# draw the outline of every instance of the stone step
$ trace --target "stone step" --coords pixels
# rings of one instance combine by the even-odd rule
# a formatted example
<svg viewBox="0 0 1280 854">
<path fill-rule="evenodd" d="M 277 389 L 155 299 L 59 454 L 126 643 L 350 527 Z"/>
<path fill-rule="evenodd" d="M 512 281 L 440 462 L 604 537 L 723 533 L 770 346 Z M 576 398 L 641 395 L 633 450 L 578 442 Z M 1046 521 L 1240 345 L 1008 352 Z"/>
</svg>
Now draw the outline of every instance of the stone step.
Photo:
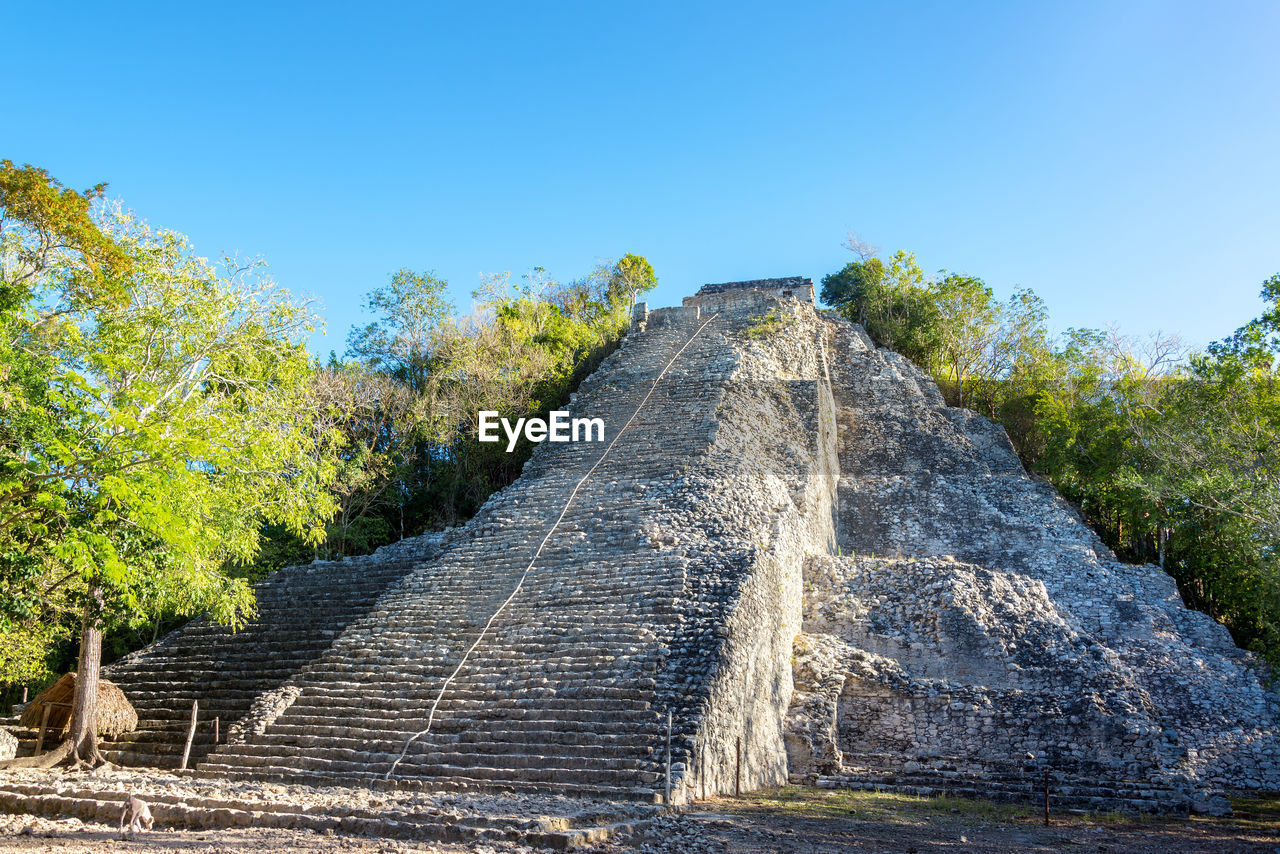
<svg viewBox="0 0 1280 854">
<path fill-rule="evenodd" d="M 370 743 L 366 738 L 328 734 L 300 735 L 269 732 L 254 741 L 254 749 L 274 755 L 300 755 L 315 750 L 336 751 L 357 756 L 369 748 Z M 629 743 L 601 742 L 586 738 L 573 741 L 564 739 L 536 744 L 539 755 L 548 756 L 582 758 L 584 750 L 588 749 L 593 759 L 607 763 L 648 761 L 653 752 L 653 745 L 644 747 Z M 530 743 L 510 740 L 475 739 L 466 741 L 423 738 L 420 743 L 428 746 L 431 752 L 422 755 L 444 756 L 485 755 L 490 756 L 511 754 L 514 746 Z M 226 747 L 220 754 L 227 757 L 239 752 Z M 653 744 L 658 739 L 649 739 Z"/>
<path fill-rule="evenodd" d="M 325 637 L 303 636 L 292 638 L 283 635 L 270 641 L 253 637 L 230 639 L 224 642 L 206 642 L 194 645 L 173 646 L 150 661 L 143 673 L 150 672 L 158 668 L 179 668 L 183 670 L 209 669 L 215 671 L 234 661 L 257 661 L 270 662 L 280 654 L 299 659 L 308 659 L 314 653 L 323 652 L 339 634 L 335 632 Z M 120 667 L 119 672 L 130 672 L 131 668 Z"/>
<path fill-rule="evenodd" d="M 332 785 L 359 785 L 378 788 L 389 783 L 397 788 L 442 791 L 550 794 L 597 799 L 659 803 L 662 793 L 645 785 L 610 785 L 570 782 L 549 784 L 530 781 L 519 782 L 478 780 L 471 777 L 409 777 L 398 774 L 389 781 L 385 780 L 385 772 L 351 770 L 328 773 L 298 770 L 285 766 L 264 765 L 252 769 L 222 765 L 210 760 L 188 774 L 195 778 L 204 778 L 270 782 L 319 786 Z M 388 767 L 394 757 L 387 760 Z"/>
<path fill-rule="evenodd" d="M 456 712 L 496 712 L 536 708 L 550 712 L 563 711 L 571 713 L 607 713 L 611 716 L 650 716 L 652 704 L 648 699 L 540 696 L 511 697 L 505 688 L 495 686 L 483 691 L 472 689 L 465 692 L 456 692 L 452 687 L 443 694 L 448 708 Z M 370 700 L 351 691 L 339 691 L 332 688 L 321 689 L 308 687 L 291 708 L 327 709 L 342 708 L 367 709 Z M 391 707 L 403 707 L 410 694 L 388 701 Z M 416 696 L 435 701 L 438 691 L 415 692 Z"/>
<path fill-rule="evenodd" d="M 658 714 L 628 719 L 601 719 L 599 715 L 590 713 L 550 715 L 544 711 L 535 709 L 496 710 L 482 719 L 484 726 L 501 724 L 512 728 L 535 725 L 539 729 L 582 729 L 604 733 L 630 734 L 657 731 L 661 722 Z M 301 726 L 342 726 L 373 731 L 413 731 L 427 720 L 427 708 L 415 714 L 399 717 L 329 714 L 294 704 L 276 721 Z M 482 725 L 476 717 L 441 708 L 437 710 L 433 725 L 443 731 L 474 728 Z"/>
<path fill-rule="evenodd" d="M 411 745 L 404 761 L 419 767 L 430 765 L 472 767 L 492 765 L 514 769 L 541 768 L 547 766 L 585 766 L 611 772 L 638 770 L 652 771 L 656 766 L 654 760 L 629 748 L 606 750 L 598 746 L 591 746 L 586 756 L 582 745 L 540 745 L 527 751 L 513 751 L 510 743 L 433 744 L 420 740 Z M 340 761 L 356 765 L 369 762 L 372 756 L 381 756 L 404 749 L 400 742 L 357 742 L 349 747 L 333 742 L 322 742 L 317 745 L 294 744 L 273 740 L 249 745 L 224 745 L 218 749 L 216 761 L 252 765 L 266 759 L 295 758 L 302 767 L 313 761 Z"/>
<path fill-rule="evenodd" d="M 444 812 L 395 809 L 376 810 L 347 807 L 338 812 L 329 812 L 302 804 L 279 802 L 267 804 L 254 800 L 147 794 L 147 801 L 157 827 L 202 829 L 246 826 L 300 829 L 329 834 L 340 833 L 384 838 L 435 842 L 472 843 L 501 841 L 522 846 L 568 850 L 598 845 L 615 833 L 630 833 L 649 818 L 627 815 L 620 821 L 576 824 L 564 818 L 526 819 L 449 814 Z M 86 789 L 51 793 L 29 787 L 0 787 L 0 810 L 12 813 L 38 815 L 53 818 L 70 817 L 116 825 L 126 794 Z M 622 789 L 622 799 L 639 799 L 638 795 Z"/>
<path fill-rule="evenodd" d="M 436 745 L 453 744 L 457 745 L 482 743 L 499 744 L 536 744 L 549 748 L 555 745 L 590 746 L 596 747 L 626 749 L 635 754 L 650 753 L 657 741 L 657 735 L 611 734 L 590 730 L 572 731 L 507 727 L 486 729 L 462 730 L 448 733 L 434 732 L 423 740 Z M 254 743 L 278 743 L 308 746 L 314 743 L 331 743 L 336 746 L 353 747 L 368 743 L 369 732 L 363 729 L 341 726 L 302 726 L 286 723 L 278 723 Z"/>
<path fill-rule="evenodd" d="M 425 779 L 447 785 L 464 784 L 469 787 L 498 786 L 515 790 L 545 791 L 550 786 L 574 785 L 579 793 L 598 787 L 626 789 L 655 784 L 660 778 L 659 772 L 627 769 L 616 770 L 606 767 L 555 767 L 553 758 L 518 755 L 507 756 L 514 763 L 502 766 L 477 764 L 467 765 L 420 763 L 411 754 L 397 768 L 397 777 Z M 229 758 L 219 754 L 199 766 L 200 770 L 207 773 L 249 770 L 262 774 L 284 775 L 299 773 L 334 778 L 381 777 L 397 757 L 388 754 L 382 762 L 372 763 L 366 759 L 352 760 L 341 758 L 332 759 L 310 756 L 237 755 Z"/>
<path fill-rule="evenodd" d="M 170 685 L 168 691 L 160 691 L 160 686 L 150 685 L 141 689 L 134 685 L 127 695 L 135 708 L 162 709 L 172 707 L 176 704 L 189 706 L 191 700 L 219 699 L 225 702 L 238 702 L 247 698 L 250 702 L 263 691 L 281 684 L 279 680 L 263 679 L 248 679 L 244 680 L 206 680 L 195 686 Z"/>
</svg>

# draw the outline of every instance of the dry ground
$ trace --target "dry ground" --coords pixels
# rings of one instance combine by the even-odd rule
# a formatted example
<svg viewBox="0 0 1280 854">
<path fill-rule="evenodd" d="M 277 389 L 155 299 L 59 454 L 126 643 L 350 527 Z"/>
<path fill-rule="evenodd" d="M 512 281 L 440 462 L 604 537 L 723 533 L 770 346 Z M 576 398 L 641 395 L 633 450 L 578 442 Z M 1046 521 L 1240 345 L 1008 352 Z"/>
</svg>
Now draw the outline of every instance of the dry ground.
<svg viewBox="0 0 1280 854">
<path fill-rule="evenodd" d="M 617 839 L 591 850 L 597 854 L 729 852 L 819 854 L 830 852 L 900 852 L 904 854 L 1027 852 L 1181 852 L 1280 852 L 1280 798 L 1264 801 L 1236 801 L 1236 815 L 1223 819 L 1114 816 L 1056 816 L 1048 829 L 1034 810 L 953 799 L 918 799 L 898 795 L 825 791 L 795 787 L 743 797 L 717 799 L 662 819 L 631 839 Z M 262 829 L 155 831 L 130 842 L 121 842 L 114 828 L 105 825 L 0 815 L 0 852 L 69 852 L 73 854 L 112 852 L 349 852 L 353 854 L 404 852 L 440 854 L 528 854 L 535 849 L 507 843 L 452 845 Z"/>
<path fill-rule="evenodd" d="M 914 798 L 900 795 L 833 791 L 790 787 L 735 799 L 717 799 L 688 812 L 677 821 L 601 851 L 678 852 L 687 851 L 816 854 L 831 852 L 900 852 L 904 854 L 1004 854 L 1008 852 L 1137 852 L 1151 854 L 1206 852 L 1280 852 L 1280 798 L 1267 801 L 1236 801 L 1235 816 L 1223 819 L 1123 816 L 1117 815 L 1053 816 L 1048 829 L 1034 809 L 947 798 Z"/>
</svg>

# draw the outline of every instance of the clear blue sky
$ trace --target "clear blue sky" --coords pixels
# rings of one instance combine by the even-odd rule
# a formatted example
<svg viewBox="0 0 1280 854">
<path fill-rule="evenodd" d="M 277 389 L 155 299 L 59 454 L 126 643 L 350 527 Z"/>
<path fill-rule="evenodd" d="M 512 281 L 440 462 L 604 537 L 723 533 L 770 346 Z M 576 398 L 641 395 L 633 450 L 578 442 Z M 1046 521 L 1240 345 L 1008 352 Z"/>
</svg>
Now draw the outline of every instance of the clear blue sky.
<svg viewBox="0 0 1280 854">
<path fill-rule="evenodd" d="M 450 281 L 462 307 L 481 272 L 544 266 L 564 280 L 583 274 L 597 259 L 635 252 L 649 256 L 662 280 L 653 305 L 675 304 L 703 282 L 799 274 L 818 279 L 851 259 L 840 244 L 848 228 L 885 249 L 913 248 L 927 271 L 945 268 L 981 276 L 1002 295 L 1027 285 L 1047 299 L 1055 327 L 1119 325 L 1128 332 L 1179 331 L 1196 345 L 1223 336 L 1259 312 L 1259 283 L 1280 268 L 1280 2 L 1181 3 L 1128 1 L 1097 3 L 404 3 L 0 3 L 6 69 L 0 157 L 37 164 L 78 189 L 101 180 L 149 222 L 188 233 L 203 255 L 232 251 L 265 256 L 285 285 L 321 297 L 331 333 L 315 347 L 339 349 L 367 291 L 401 266 L 434 270 Z"/>
</svg>

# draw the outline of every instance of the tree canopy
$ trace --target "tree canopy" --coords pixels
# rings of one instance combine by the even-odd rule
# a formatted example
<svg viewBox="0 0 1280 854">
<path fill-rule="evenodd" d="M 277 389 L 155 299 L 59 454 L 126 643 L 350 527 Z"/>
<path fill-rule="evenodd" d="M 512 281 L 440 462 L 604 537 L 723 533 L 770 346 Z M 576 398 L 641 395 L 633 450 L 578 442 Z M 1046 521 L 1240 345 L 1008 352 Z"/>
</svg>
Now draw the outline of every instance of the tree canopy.
<svg viewBox="0 0 1280 854">
<path fill-rule="evenodd" d="M 97 755 L 91 715 L 102 629 L 168 611 L 191 614 L 208 611 L 215 620 L 236 624 L 254 613 L 249 586 L 223 571 L 228 564 L 250 561 L 258 551 L 263 521 L 281 524 L 305 537 L 317 538 L 333 509 L 332 464 L 314 452 L 309 359 L 300 341 L 315 320 L 310 310 L 265 276 L 261 264 L 226 261 L 221 271 L 194 254 L 185 237 L 153 229 L 116 207 L 87 208 L 100 189 L 73 195 L 31 168 L 5 184 L 0 274 L 6 300 L 0 313 L 0 370 L 5 373 L 0 458 L 0 632 L 40 638 L 37 626 L 63 623 L 59 609 L 81 614 L 81 650 L 70 748 L 83 759 Z M 31 674 L 30 654 L 14 670 Z"/>
</svg>

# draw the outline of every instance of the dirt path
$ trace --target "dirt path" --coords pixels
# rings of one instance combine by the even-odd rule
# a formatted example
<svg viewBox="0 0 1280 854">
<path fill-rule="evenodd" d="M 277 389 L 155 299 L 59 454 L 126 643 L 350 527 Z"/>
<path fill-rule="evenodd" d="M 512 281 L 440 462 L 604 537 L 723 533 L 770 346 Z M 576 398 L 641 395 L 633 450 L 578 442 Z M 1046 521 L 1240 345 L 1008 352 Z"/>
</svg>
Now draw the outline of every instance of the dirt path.
<svg viewBox="0 0 1280 854">
<path fill-rule="evenodd" d="M 902 796 L 791 788 L 737 799 L 718 799 L 657 820 L 642 833 L 589 849 L 594 854 L 701 854 L 833 854 L 837 852 L 893 852 L 903 854 L 1009 854 L 1016 852 L 1134 852 L 1138 854 L 1255 852 L 1280 853 L 1280 800 L 1236 802 L 1236 815 L 1226 819 L 1110 816 L 1057 817 L 1047 829 L 1033 810 L 954 799 L 916 799 Z M 255 828 L 207 830 L 158 830 L 122 843 L 114 827 L 99 823 L 0 815 L 0 852 L 68 852 L 74 854 L 117 852 L 257 852 L 373 854 L 532 854 L 541 850 L 503 842 L 465 845 L 417 842 Z"/>
</svg>

